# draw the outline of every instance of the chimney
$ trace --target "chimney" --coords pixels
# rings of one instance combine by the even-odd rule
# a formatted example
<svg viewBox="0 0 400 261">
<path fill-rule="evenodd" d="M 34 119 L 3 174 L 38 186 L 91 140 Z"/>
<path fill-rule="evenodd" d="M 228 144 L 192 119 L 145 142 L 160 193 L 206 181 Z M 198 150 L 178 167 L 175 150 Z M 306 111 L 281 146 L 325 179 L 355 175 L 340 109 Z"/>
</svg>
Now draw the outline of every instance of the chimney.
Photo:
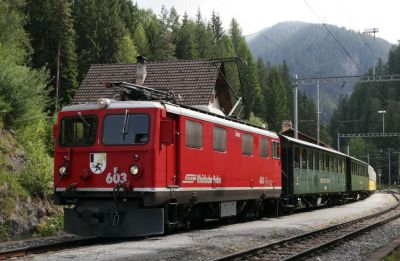
<svg viewBox="0 0 400 261">
<path fill-rule="evenodd" d="M 293 129 L 293 125 L 291 121 L 289 120 L 284 120 L 282 123 L 282 128 L 281 133 L 282 133 L 288 130 Z"/>
<path fill-rule="evenodd" d="M 144 82 L 147 74 L 146 65 L 146 61 L 147 61 L 146 57 L 142 56 L 137 56 L 136 59 L 137 59 L 136 70 L 136 79 L 135 83 L 139 85 L 143 85 Z"/>
</svg>

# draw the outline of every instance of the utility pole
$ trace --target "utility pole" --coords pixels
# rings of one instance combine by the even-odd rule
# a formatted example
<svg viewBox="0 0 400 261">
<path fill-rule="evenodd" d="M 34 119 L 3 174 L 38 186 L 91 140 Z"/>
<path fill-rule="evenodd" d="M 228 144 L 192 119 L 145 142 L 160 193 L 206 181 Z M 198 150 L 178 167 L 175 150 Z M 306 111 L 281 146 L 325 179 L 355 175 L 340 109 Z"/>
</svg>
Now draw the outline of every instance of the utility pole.
<svg viewBox="0 0 400 261">
<path fill-rule="evenodd" d="M 397 184 L 399 187 L 400 183 L 400 153 L 398 153 L 399 157 L 398 164 L 398 179 Z"/>
<path fill-rule="evenodd" d="M 384 136 L 385 132 L 385 122 L 384 118 L 386 111 L 387 110 L 379 110 L 378 113 L 381 114 L 382 114 L 382 133 Z"/>
<path fill-rule="evenodd" d="M 294 84 L 294 138 L 297 139 L 298 139 L 298 90 L 297 75 L 295 75 Z"/>
<path fill-rule="evenodd" d="M 375 37 L 376 39 L 375 34 L 379 32 L 379 29 L 377 28 L 368 28 L 364 30 L 364 33 L 369 34 L 373 34 L 374 43 L 373 54 L 373 76 L 375 76 L 376 75 L 375 70 Z"/>
<path fill-rule="evenodd" d="M 390 152 L 390 148 L 388 148 L 388 155 L 389 169 L 388 167 L 389 173 L 388 179 L 389 183 L 389 188 L 391 185 L 391 167 Z"/>
<path fill-rule="evenodd" d="M 321 144 L 320 143 L 320 89 L 319 72 L 317 72 L 317 145 Z"/>
</svg>

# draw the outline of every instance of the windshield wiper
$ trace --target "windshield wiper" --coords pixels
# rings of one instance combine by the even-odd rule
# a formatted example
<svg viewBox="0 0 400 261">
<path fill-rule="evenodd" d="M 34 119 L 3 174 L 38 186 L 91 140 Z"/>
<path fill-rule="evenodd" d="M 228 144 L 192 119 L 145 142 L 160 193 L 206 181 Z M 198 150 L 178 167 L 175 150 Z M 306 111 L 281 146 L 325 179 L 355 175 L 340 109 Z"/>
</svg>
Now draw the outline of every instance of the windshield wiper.
<svg viewBox="0 0 400 261">
<path fill-rule="evenodd" d="M 90 125 L 82 115 L 81 112 L 77 112 L 77 113 L 79 117 L 82 121 L 87 127 L 90 127 Z"/>
<path fill-rule="evenodd" d="M 125 137 L 125 134 L 128 134 L 129 126 L 128 128 L 129 124 L 129 117 L 130 119 L 128 112 L 128 111 L 126 108 L 125 114 L 124 123 L 122 131 L 122 132 Z"/>
</svg>

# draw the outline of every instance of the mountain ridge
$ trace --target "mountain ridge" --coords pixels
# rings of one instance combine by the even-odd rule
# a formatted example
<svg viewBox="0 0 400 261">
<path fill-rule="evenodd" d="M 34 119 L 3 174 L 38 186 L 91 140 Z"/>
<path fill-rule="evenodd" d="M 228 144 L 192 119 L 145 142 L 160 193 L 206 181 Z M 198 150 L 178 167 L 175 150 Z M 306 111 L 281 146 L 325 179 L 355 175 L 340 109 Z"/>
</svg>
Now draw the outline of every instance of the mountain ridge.
<svg viewBox="0 0 400 261">
<path fill-rule="evenodd" d="M 246 39 L 255 59 L 262 58 L 266 64 L 282 64 L 284 60 L 289 68 L 291 74 L 296 75 L 300 78 L 316 77 L 318 73 L 320 77 L 339 76 L 362 75 L 368 72 L 373 66 L 374 41 L 373 36 L 363 34 L 345 28 L 327 24 L 327 25 L 293 21 L 283 22 L 265 28 L 254 34 L 246 36 Z M 322 118 L 326 123 L 330 119 L 332 112 L 336 105 L 341 95 L 350 95 L 355 84 L 342 81 L 338 83 L 326 84 L 321 85 L 321 102 L 323 109 Z M 392 45 L 387 41 L 380 38 L 375 38 L 375 48 L 376 57 L 381 59 L 382 63 L 386 63 L 388 53 Z M 312 97 L 316 96 L 315 85 L 310 85 L 300 86 L 300 90 L 305 92 Z M 343 50 L 333 36 L 341 43 L 345 50 Z"/>
</svg>

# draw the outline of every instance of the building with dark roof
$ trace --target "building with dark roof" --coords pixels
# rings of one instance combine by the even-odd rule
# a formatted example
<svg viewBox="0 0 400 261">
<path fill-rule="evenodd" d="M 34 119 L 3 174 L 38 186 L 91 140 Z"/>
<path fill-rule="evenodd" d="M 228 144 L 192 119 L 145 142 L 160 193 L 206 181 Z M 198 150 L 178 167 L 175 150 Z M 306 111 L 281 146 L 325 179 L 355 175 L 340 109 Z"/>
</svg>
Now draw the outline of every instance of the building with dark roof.
<svg viewBox="0 0 400 261">
<path fill-rule="evenodd" d="M 96 102 L 100 98 L 114 98 L 122 92 L 117 88 L 105 89 L 105 82 L 122 82 L 122 81 L 139 84 L 160 90 L 171 90 L 180 97 L 179 103 L 184 105 L 197 107 L 208 106 L 219 109 L 226 113 L 230 111 L 232 107 L 229 84 L 226 79 L 225 74 L 224 62 L 221 60 L 197 60 L 191 61 L 181 60 L 157 62 L 151 62 L 145 63 L 142 59 L 142 63 L 134 64 L 92 64 L 75 94 L 72 103 L 77 104 Z"/>
</svg>

